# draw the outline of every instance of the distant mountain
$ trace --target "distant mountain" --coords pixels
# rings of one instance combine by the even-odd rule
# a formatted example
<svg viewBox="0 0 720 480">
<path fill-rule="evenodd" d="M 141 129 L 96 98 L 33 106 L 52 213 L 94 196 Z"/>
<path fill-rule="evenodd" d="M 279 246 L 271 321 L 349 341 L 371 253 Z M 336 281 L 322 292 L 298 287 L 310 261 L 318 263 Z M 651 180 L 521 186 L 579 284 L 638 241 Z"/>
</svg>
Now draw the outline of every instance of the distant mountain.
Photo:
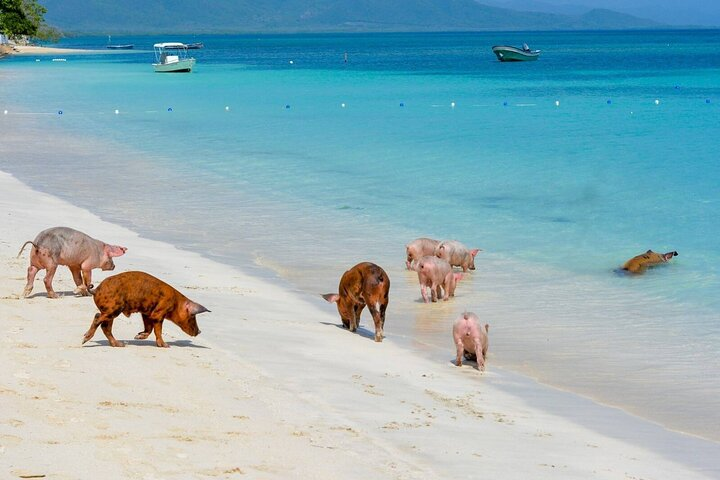
<svg viewBox="0 0 720 480">
<path fill-rule="evenodd" d="M 606 10 L 595 10 L 579 15 L 520 11 L 484 5 L 474 0 L 202 0 L 126 0 L 122 2 L 103 0 L 40 0 L 47 9 L 46 22 L 67 32 L 111 34 L 126 33 L 229 33 L 252 32 L 296 32 L 411 31 L 537 30 L 650 28 L 659 24 L 632 16 Z"/>
</svg>

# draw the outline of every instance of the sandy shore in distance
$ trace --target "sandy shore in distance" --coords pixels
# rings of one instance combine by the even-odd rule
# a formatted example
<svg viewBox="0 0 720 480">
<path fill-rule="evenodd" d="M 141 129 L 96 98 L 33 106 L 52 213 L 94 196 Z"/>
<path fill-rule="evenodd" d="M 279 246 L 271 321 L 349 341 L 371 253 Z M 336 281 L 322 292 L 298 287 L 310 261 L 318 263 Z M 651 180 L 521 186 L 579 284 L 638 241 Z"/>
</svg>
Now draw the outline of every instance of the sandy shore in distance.
<svg viewBox="0 0 720 480">
<path fill-rule="evenodd" d="M 385 343 L 373 343 L 370 330 L 354 335 L 340 328 L 336 310 L 318 298 L 308 298 L 167 244 L 149 240 L 45 193 L 35 192 L 9 175 L 0 171 L 0 376 L 0 478 L 40 475 L 55 479 L 176 479 L 199 478 L 433 479 L 482 478 L 513 479 L 669 479 L 718 478 L 717 461 L 701 473 L 690 460 L 718 454 L 717 446 L 680 452 L 672 445 L 667 447 L 677 458 L 663 454 L 655 426 L 642 433 L 624 413 L 597 407 L 580 412 L 576 397 L 527 384 L 493 366 L 491 333 L 488 371 L 482 375 L 469 364 L 460 369 L 451 364 L 452 350 L 442 362 L 433 362 L 408 353 L 393 343 L 392 317 L 387 319 Z M 127 348 L 110 348 L 101 330 L 83 347 L 80 342 L 96 311 L 92 298 L 72 296 L 73 284 L 67 267 L 60 267 L 53 283 L 61 299 L 47 299 L 40 272 L 31 298 L 21 299 L 29 252 L 16 259 L 19 247 L 43 229 L 58 225 L 72 226 L 102 240 L 128 247 L 127 255 L 116 259 L 117 271 L 142 270 L 158 276 L 213 311 L 197 317 L 202 334 L 192 339 L 167 320 L 163 336 L 172 348 L 158 349 L 152 337 L 144 342 L 131 340 L 143 325 L 138 316 L 117 318 L 113 331 L 118 340 L 130 340 Z M 537 406 L 551 403 L 557 411 L 577 413 L 562 416 Z M 95 284 L 112 273 L 95 271 Z M 363 326 L 371 328 L 371 322 L 365 311 Z"/>
<path fill-rule="evenodd" d="M 124 50 L 96 49 L 74 49 L 34 46 L 13 45 L 11 49 L 8 53 L 15 55 L 27 56 L 44 55 L 51 55 L 66 54 L 70 55 L 77 54 L 103 54 L 132 53 L 136 50 Z"/>
</svg>

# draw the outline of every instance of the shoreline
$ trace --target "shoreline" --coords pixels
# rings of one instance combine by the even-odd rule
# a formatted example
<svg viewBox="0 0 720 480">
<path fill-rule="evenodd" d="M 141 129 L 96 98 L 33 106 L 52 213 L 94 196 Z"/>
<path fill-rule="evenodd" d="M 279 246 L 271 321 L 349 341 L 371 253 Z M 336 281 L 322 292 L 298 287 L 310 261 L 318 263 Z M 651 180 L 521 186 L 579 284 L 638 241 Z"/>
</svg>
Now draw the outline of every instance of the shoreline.
<svg viewBox="0 0 720 480">
<path fill-rule="evenodd" d="M 141 50 L 101 50 L 60 48 L 24 45 L 9 45 L 7 46 L 0 46 L 0 58 L 7 56 L 21 56 L 44 55 L 55 55 L 59 54 L 76 55 L 89 54 L 93 55 L 100 54 L 107 54 L 130 53 L 136 52 L 141 53 L 146 53 Z"/>
<path fill-rule="evenodd" d="M 481 473 L 504 478 L 555 478 L 602 477 L 705 478 L 720 473 L 720 445 L 671 432 L 627 414 L 493 367 L 491 335 L 488 371 L 482 375 L 473 368 L 429 361 L 402 349 L 389 338 L 380 345 L 368 340 L 369 317 L 362 315 L 363 334 L 354 335 L 340 328 L 335 310 L 268 282 L 163 242 L 146 239 L 53 196 L 31 189 L 10 175 L 0 171 L 0 201 L 8 229 L 0 240 L 2 277 L 0 305 L 8 332 L 0 356 L 6 365 L 0 395 L 11 413 L 0 420 L 0 467 L 12 474 L 54 471 L 58 478 L 73 478 L 73 459 L 90 454 L 90 473 L 116 470 L 119 477 L 159 474 L 168 479 L 188 473 L 229 478 L 239 473 L 260 472 L 266 479 L 290 475 L 353 478 L 453 478 Z M 23 285 L 28 253 L 15 260 L 18 246 L 41 230 L 55 224 L 68 224 L 104 241 L 129 247 L 127 255 L 116 260 L 116 272 L 138 269 L 154 274 L 213 311 L 197 317 L 203 334 L 191 339 L 166 322 L 166 341 L 174 346 L 168 350 L 157 349 L 152 341 L 131 341 L 126 349 L 111 349 L 100 332 L 82 348 L 78 344 L 96 309 L 90 298 L 70 296 L 72 282 L 66 267 L 60 267 L 55 278 L 56 290 L 67 294 L 56 302 L 45 297 L 43 282 L 36 280 L 32 299 L 16 298 Z M 148 456 L 136 463 L 139 445 L 152 440 L 153 448 L 175 452 L 175 458 L 153 466 Z M 117 319 L 114 331 L 118 339 L 130 339 L 141 323 L 135 316 Z M 51 453 L 38 459 L 30 453 L 48 445 Z M 110 272 L 96 272 L 96 284 Z M 253 454 L 238 453 L 238 446 L 251 450 Z M 141 443 L 129 446 L 124 436 Z M 108 448 L 119 455 L 103 455 Z M 524 452 L 519 464 L 515 452 Z"/>
</svg>

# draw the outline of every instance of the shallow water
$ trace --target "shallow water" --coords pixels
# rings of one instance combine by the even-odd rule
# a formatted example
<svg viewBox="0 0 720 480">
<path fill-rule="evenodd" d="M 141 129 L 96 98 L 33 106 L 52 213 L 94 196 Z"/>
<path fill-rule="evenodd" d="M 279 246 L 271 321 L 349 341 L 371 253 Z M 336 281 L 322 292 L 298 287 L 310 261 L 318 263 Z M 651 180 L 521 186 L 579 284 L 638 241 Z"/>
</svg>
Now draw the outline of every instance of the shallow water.
<svg viewBox="0 0 720 480">
<path fill-rule="evenodd" d="M 450 323 L 467 307 L 491 324 L 491 361 L 677 429 L 717 440 L 720 421 L 720 350 L 720 307 L 717 240 L 720 216 L 719 115 L 720 37 L 713 31 L 659 32 L 249 36 L 201 37 L 179 41 L 205 41 L 192 75 L 153 75 L 151 52 L 110 55 L 66 56 L 67 62 L 15 57 L 0 63 L 0 125 L 6 137 L 0 143 L 0 166 L 32 186 L 61 196 L 147 235 L 200 251 L 264 276 L 275 275 L 309 295 L 332 291 L 344 269 L 367 259 L 383 265 L 393 279 L 386 334 L 444 362 L 453 356 Z M 422 305 L 415 275 L 404 270 L 404 244 L 418 236 L 454 238 L 483 249 L 476 261 L 478 269 L 464 277 L 452 302 Z M 624 260 L 648 249 L 681 253 L 668 264 L 637 278 L 613 273 Z M 503 64 L 493 59 L 491 44 L 524 42 L 544 51 L 535 63 Z M 62 46 L 104 46 L 104 37 L 67 39 Z M 165 39 L 127 37 L 138 48 Z"/>
</svg>

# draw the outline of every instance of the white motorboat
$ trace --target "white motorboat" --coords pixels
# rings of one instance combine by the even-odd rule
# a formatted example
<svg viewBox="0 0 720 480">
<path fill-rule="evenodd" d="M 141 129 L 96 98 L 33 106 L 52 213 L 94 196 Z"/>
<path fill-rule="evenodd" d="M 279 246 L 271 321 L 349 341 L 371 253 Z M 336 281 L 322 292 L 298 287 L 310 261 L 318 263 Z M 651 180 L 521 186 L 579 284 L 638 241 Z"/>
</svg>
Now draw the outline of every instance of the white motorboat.
<svg viewBox="0 0 720 480">
<path fill-rule="evenodd" d="M 164 43 L 159 43 L 154 45 L 155 57 L 156 63 L 152 63 L 155 72 L 161 73 L 182 72 L 191 72 L 195 62 L 195 58 L 189 56 L 187 50 L 187 45 L 177 42 L 168 42 Z"/>
</svg>

